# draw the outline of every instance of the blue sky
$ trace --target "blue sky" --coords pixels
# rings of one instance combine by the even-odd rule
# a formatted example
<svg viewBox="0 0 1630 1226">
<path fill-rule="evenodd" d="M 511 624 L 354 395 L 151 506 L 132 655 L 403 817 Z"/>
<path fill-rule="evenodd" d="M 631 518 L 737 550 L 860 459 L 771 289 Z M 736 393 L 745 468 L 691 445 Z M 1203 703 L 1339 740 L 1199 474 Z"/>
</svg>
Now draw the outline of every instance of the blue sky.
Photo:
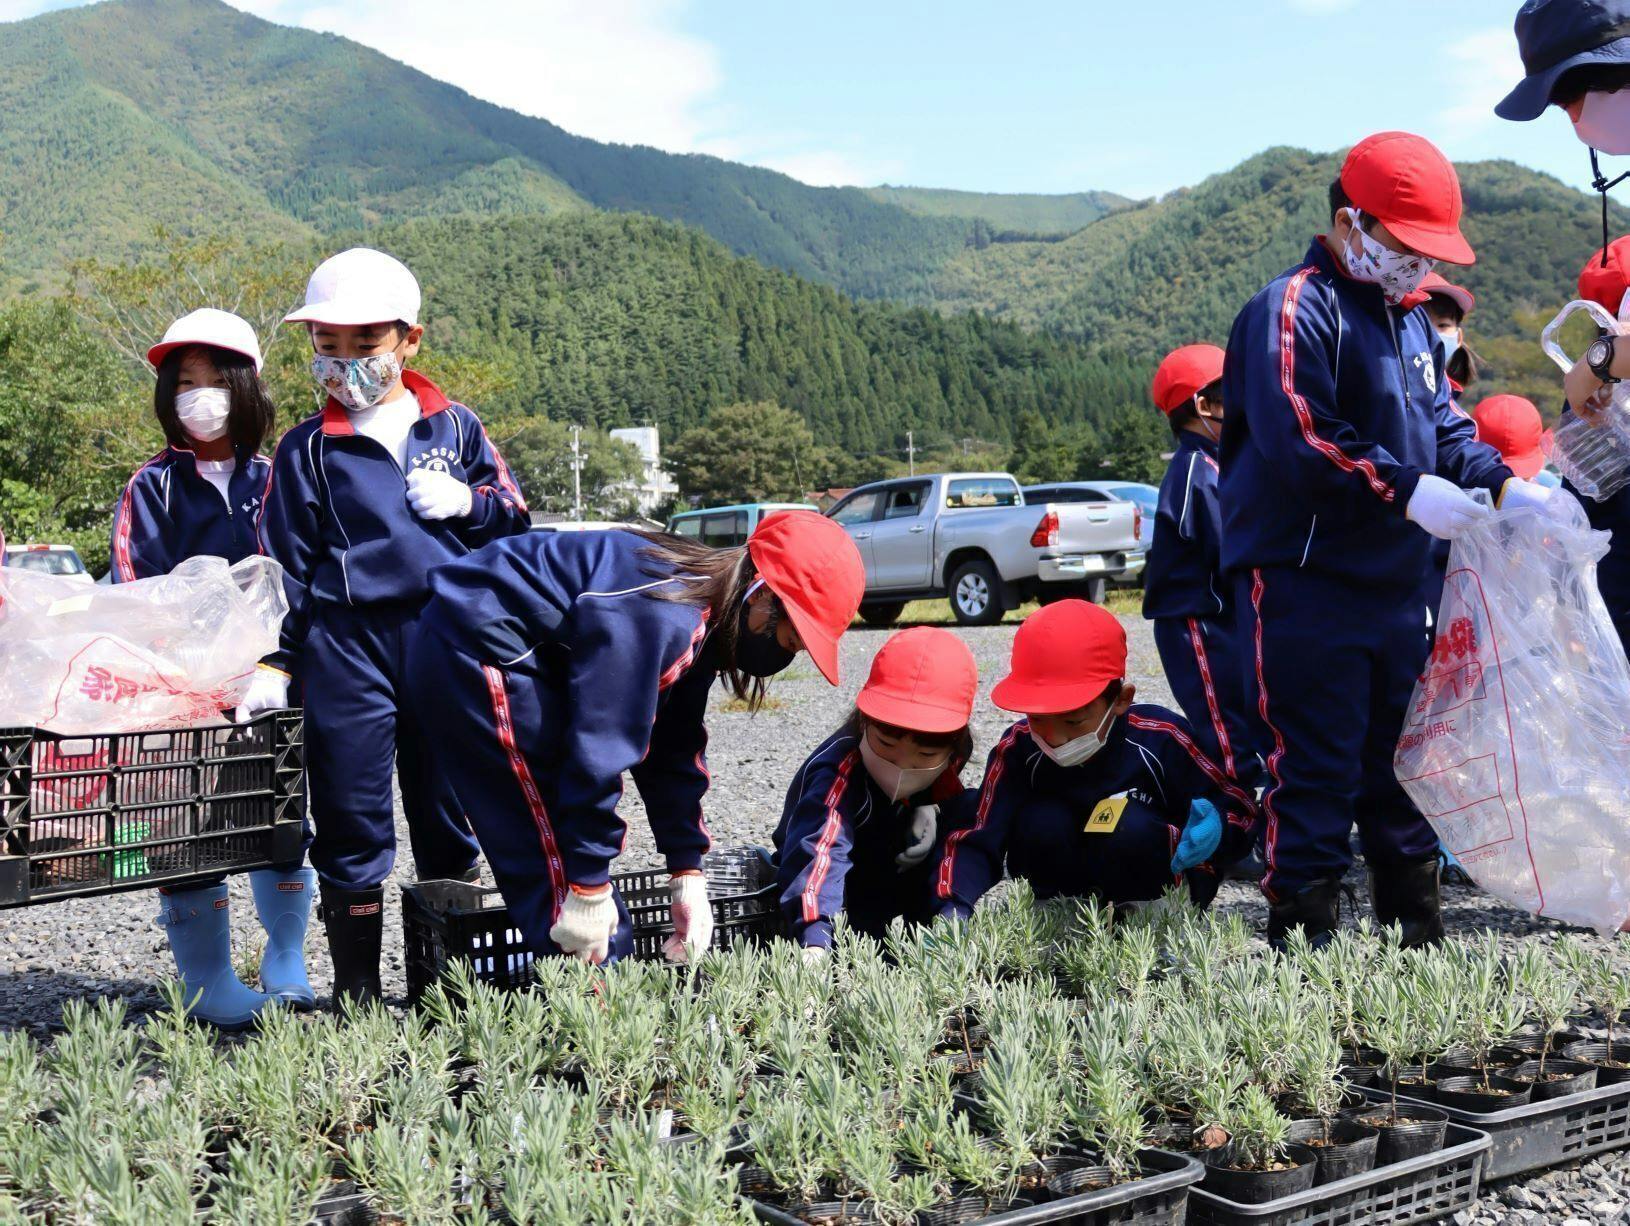
<svg viewBox="0 0 1630 1226">
<path fill-rule="evenodd" d="M 904 183 L 978 190 L 1059 192 L 1100 187 L 1139 197 L 1197 181 L 1273 144 L 1332 150 L 1380 128 L 1404 128 L 1428 135 L 1456 159 L 1508 157 L 1585 187 L 1588 158 L 1557 111 L 1529 125 L 1499 121 L 1490 108 L 1520 73 L 1510 26 L 1519 0 L 1023 0 L 998 3 L 828 0 L 820 5 L 750 0 L 230 0 L 269 19 L 350 36 L 477 94 L 594 137 L 767 164 L 813 183 Z M 0 0 L 0 20 L 65 6 L 61 0 Z"/>
</svg>

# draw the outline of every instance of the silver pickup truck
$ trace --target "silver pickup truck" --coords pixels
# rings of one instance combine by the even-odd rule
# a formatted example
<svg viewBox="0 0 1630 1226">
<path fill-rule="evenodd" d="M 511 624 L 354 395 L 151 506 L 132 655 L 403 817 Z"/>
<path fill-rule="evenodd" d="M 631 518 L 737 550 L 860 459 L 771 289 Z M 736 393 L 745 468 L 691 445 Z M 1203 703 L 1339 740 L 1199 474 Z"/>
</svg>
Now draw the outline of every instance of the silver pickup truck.
<svg viewBox="0 0 1630 1226">
<path fill-rule="evenodd" d="M 1011 474 L 986 472 L 924 475 L 869 484 L 855 489 L 827 513 L 853 537 L 865 562 L 866 588 L 860 614 L 869 625 L 894 623 L 907 601 L 945 596 L 958 623 L 983 626 L 1000 620 L 1004 612 L 1035 596 L 1045 601 L 1073 595 L 1101 602 L 1106 580 L 1123 574 L 1137 548 L 1139 509 L 1130 502 L 1074 503 L 1026 507 L 1021 488 Z"/>
</svg>

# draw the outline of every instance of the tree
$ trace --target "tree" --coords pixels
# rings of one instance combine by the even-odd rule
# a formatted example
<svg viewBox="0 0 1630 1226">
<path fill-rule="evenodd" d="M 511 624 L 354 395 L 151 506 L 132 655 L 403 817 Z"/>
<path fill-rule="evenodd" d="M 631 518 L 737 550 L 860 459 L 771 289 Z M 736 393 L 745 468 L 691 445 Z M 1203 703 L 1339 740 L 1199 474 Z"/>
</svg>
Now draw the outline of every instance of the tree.
<svg viewBox="0 0 1630 1226">
<path fill-rule="evenodd" d="M 669 465 L 684 494 L 705 504 L 762 501 L 800 501 L 808 489 L 817 487 L 832 472 L 834 456 L 825 448 L 817 448 L 811 431 L 797 414 L 767 400 L 754 403 L 729 405 L 715 410 L 702 425 L 685 432 L 668 448 Z"/>
<path fill-rule="evenodd" d="M 571 425 L 541 417 L 511 417 L 487 424 L 490 432 L 533 510 L 570 514 L 574 504 Z M 586 518 L 627 519 L 638 513 L 633 489 L 644 469 L 639 451 L 633 444 L 587 429 L 580 434 L 582 469 L 580 477 L 584 513 Z"/>
<path fill-rule="evenodd" d="M 1150 406 L 1125 406 L 1109 414 L 1082 451 L 1076 474 L 1077 479 L 1114 479 L 1159 485 L 1168 464 L 1166 457 L 1174 448 L 1174 441 L 1164 418 Z"/>
<path fill-rule="evenodd" d="M 1009 463 L 1012 473 L 1024 484 L 1073 480 L 1080 473 L 1085 455 L 1092 451 L 1096 441 L 1092 428 L 1082 425 L 1054 426 L 1039 411 L 1027 411 L 1019 417 L 1015 430 L 1015 445 Z"/>
</svg>

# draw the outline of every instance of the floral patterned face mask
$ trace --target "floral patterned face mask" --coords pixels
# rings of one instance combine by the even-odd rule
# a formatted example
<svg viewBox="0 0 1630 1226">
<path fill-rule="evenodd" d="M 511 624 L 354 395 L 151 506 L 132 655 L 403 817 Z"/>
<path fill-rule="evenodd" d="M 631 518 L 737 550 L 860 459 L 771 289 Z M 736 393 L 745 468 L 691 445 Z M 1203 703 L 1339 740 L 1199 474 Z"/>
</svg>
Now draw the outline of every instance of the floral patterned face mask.
<svg viewBox="0 0 1630 1226">
<path fill-rule="evenodd" d="M 311 369 L 316 382 L 336 400 L 353 412 L 361 411 L 372 407 L 379 402 L 401 377 L 402 369 L 400 360 L 394 351 L 360 358 L 346 358 L 319 354 L 313 358 Z"/>
<path fill-rule="evenodd" d="M 1350 244 L 1342 248 L 1346 270 L 1355 279 L 1379 285 L 1388 304 L 1396 306 L 1417 288 L 1436 262 L 1424 256 L 1394 251 L 1371 238 L 1360 226 L 1355 211 L 1352 225 L 1360 245 L 1356 254 Z"/>
</svg>

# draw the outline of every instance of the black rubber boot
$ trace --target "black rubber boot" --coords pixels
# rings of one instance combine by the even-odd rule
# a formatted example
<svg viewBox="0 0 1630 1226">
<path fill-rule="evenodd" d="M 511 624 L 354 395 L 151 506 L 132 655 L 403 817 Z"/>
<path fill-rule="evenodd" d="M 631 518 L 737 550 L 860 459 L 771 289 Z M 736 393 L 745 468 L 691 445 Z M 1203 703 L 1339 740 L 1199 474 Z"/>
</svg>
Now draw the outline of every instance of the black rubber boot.
<svg viewBox="0 0 1630 1226">
<path fill-rule="evenodd" d="M 1377 922 L 1382 925 L 1397 925 L 1401 928 L 1402 944 L 1406 949 L 1438 944 L 1446 937 L 1441 909 L 1440 877 L 1441 863 L 1437 854 L 1419 860 L 1378 862 L 1370 866 L 1369 877 L 1370 894 Z"/>
<path fill-rule="evenodd" d="M 1315 880 L 1298 892 L 1277 903 L 1270 903 L 1266 937 L 1271 948 L 1284 952 L 1286 939 L 1291 929 L 1301 927 L 1313 949 L 1323 948 L 1334 936 L 1339 924 L 1342 884 L 1338 878 L 1323 878 Z"/>
<path fill-rule="evenodd" d="M 381 999 L 380 961 L 383 927 L 383 886 L 361 891 L 347 891 L 324 887 L 321 898 L 321 910 L 334 970 L 333 1004 L 337 1010 L 347 997 L 361 1004 Z"/>
</svg>

